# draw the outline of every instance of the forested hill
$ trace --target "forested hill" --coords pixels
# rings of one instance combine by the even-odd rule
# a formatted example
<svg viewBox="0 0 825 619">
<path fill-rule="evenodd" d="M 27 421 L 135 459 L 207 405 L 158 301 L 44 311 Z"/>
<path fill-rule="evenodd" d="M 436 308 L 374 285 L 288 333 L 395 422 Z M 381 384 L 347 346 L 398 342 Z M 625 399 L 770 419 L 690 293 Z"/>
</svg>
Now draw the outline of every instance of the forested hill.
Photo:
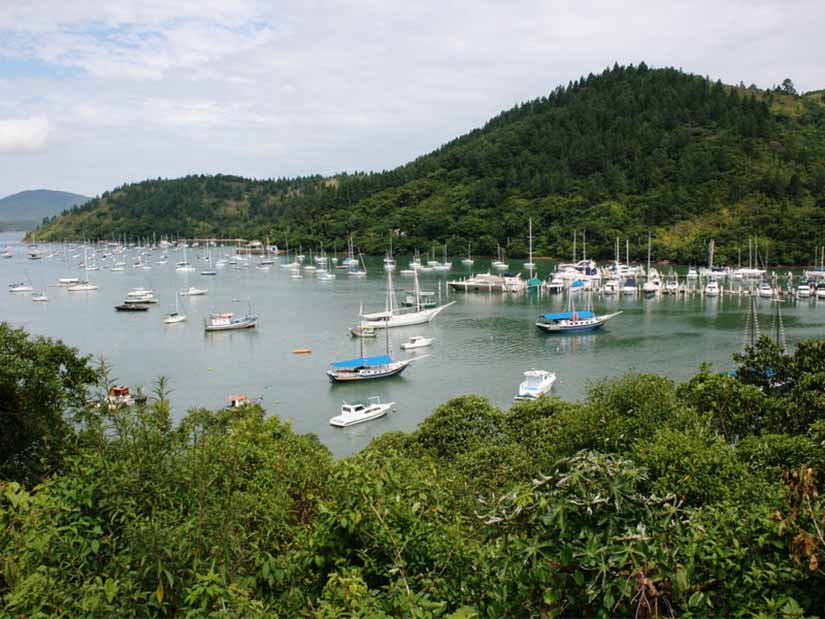
<svg viewBox="0 0 825 619">
<path fill-rule="evenodd" d="M 612 68 L 555 89 L 551 94 L 505 111 L 482 127 L 392 171 L 259 181 L 230 176 L 194 176 L 172 180 L 152 180 L 120 187 L 65 213 L 38 231 L 37 238 L 68 239 L 151 235 L 272 237 L 273 241 L 342 247 L 350 233 L 365 252 L 383 252 L 390 229 L 401 232 L 394 245 L 402 252 L 444 241 L 458 253 L 471 241 L 476 254 L 494 253 L 499 242 L 515 256 L 526 251 L 527 219 L 532 215 L 539 254 L 570 255 L 574 229 L 586 232 L 589 256 L 612 257 L 615 237 L 630 238 L 632 252 L 641 257 L 649 230 L 653 231 L 655 258 L 685 261 L 705 260 L 708 239 L 715 238 L 719 260 L 734 260 L 750 234 L 769 239 L 771 262 L 805 263 L 825 240 L 825 98 L 821 92 L 796 95 L 791 87 L 771 92 L 730 86 L 673 69 L 651 69 L 643 65 Z"/>
</svg>

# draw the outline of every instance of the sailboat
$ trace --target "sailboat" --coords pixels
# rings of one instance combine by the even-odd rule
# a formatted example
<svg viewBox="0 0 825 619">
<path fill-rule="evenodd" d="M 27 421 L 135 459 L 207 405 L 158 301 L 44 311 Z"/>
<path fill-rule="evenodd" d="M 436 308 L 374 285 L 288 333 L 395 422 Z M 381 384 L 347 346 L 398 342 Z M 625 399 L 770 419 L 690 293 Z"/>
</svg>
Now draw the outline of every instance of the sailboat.
<svg viewBox="0 0 825 619">
<path fill-rule="evenodd" d="M 527 283 L 527 288 L 538 288 L 542 283 L 540 279 L 535 276 L 535 269 L 536 265 L 533 261 L 533 247 L 532 240 L 533 242 L 532 227 L 532 218 L 529 218 L 529 229 L 528 240 L 529 244 L 528 257 L 528 262 L 523 264 L 529 271 L 529 277 Z"/>
<path fill-rule="evenodd" d="M 88 267 L 87 250 L 84 245 L 84 266 L 86 279 L 84 281 L 80 281 L 67 287 L 66 290 L 70 292 L 81 292 L 94 291 L 98 290 L 98 286 L 93 284 L 88 281 Z"/>
<path fill-rule="evenodd" d="M 380 312 L 360 315 L 363 321 L 361 326 L 370 326 L 376 328 L 394 328 L 429 323 L 440 313 L 455 302 L 451 302 L 443 305 L 431 308 L 424 308 L 422 304 L 421 295 L 417 272 L 414 273 L 414 285 L 415 305 L 410 307 L 403 307 L 398 304 L 393 284 L 392 272 L 387 272 L 387 293 L 384 312 Z"/>
<path fill-rule="evenodd" d="M 462 260 L 462 264 L 469 267 L 469 266 L 473 266 L 474 262 L 474 261 L 471 255 L 470 248 L 470 243 L 468 243 L 468 247 L 467 258 L 466 258 Z"/>
<path fill-rule="evenodd" d="M 400 374 L 415 360 L 424 358 L 426 355 L 416 357 L 404 360 L 393 360 L 390 353 L 389 340 L 389 329 L 386 329 L 386 355 L 364 356 L 363 345 L 363 338 L 359 338 L 361 355 L 357 358 L 331 362 L 326 373 L 332 383 L 345 382 L 351 382 L 390 377 Z M 389 322 L 389 317 L 385 320 Z"/>
<path fill-rule="evenodd" d="M 175 311 L 168 314 L 164 319 L 164 324 L 174 324 L 184 322 L 187 318 L 185 314 L 181 313 L 180 308 L 179 294 L 176 294 L 176 304 Z"/>
<path fill-rule="evenodd" d="M 648 256 L 647 263 L 646 280 L 642 288 L 644 293 L 649 295 L 652 294 L 658 294 L 661 288 L 661 284 L 657 270 L 651 267 L 651 235 L 649 231 L 648 240 Z"/>
<path fill-rule="evenodd" d="M 176 272 L 194 272 L 195 268 L 187 260 L 187 253 L 186 251 L 187 245 L 185 241 L 183 244 L 183 251 L 184 255 L 183 257 L 183 261 L 176 263 Z"/>
<path fill-rule="evenodd" d="M 213 265 L 211 253 L 211 249 L 207 240 L 207 259 L 209 263 L 209 268 L 201 271 L 200 274 L 202 276 L 216 276 L 218 272 L 214 269 Z"/>
<path fill-rule="evenodd" d="M 568 287 L 568 310 L 564 312 L 549 313 L 541 315 L 536 323 L 538 328 L 549 333 L 562 333 L 593 330 L 602 326 L 610 320 L 622 313 L 621 311 L 601 316 L 595 314 L 590 307 L 590 294 L 588 294 L 588 309 L 583 311 L 576 311 L 573 302 L 573 292 Z"/>
</svg>

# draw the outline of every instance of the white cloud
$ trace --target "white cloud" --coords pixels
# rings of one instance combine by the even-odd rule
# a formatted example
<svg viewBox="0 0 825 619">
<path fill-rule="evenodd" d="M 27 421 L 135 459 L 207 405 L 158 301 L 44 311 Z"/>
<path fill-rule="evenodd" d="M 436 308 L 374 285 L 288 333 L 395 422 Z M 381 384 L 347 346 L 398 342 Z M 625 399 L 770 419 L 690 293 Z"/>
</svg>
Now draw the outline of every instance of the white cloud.
<svg viewBox="0 0 825 619">
<path fill-rule="evenodd" d="M 672 66 L 731 83 L 742 81 L 768 87 L 790 76 L 801 91 L 823 87 L 821 25 L 825 20 L 825 4 L 820 0 L 668 0 L 643 0 L 627 5 L 608 0 L 515 0 L 507 3 L 475 0 L 342 0 L 333 3 L 314 0 L 107 0 L 42 0 L 21 2 L 0 0 L 0 57 L 39 67 L 29 76 L 0 72 L 0 118 L 48 118 L 59 125 L 59 135 L 39 157 L 0 157 L 0 195 L 42 183 L 43 176 L 69 190 L 92 195 L 124 182 L 196 172 L 229 172 L 252 176 L 276 176 L 390 168 L 405 162 L 477 126 L 516 103 L 545 95 L 556 86 L 613 64 L 645 61 L 652 66 Z"/>
<path fill-rule="evenodd" d="M 0 153 L 8 153 L 12 154 L 32 152 L 42 150 L 46 145 L 50 132 L 50 125 L 46 117 L 32 117 L 30 118 L 0 119 Z"/>
</svg>

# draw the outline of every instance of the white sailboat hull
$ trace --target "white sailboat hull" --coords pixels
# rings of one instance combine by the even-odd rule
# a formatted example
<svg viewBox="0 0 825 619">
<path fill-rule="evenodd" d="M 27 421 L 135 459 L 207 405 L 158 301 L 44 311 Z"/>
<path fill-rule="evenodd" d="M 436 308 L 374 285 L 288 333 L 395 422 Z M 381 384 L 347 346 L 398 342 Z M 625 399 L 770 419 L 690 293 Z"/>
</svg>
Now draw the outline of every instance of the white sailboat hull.
<svg viewBox="0 0 825 619">
<path fill-rule="evenodd" d="M 384 313 L 372 314 L 368 314 L 361 316 L 364 320 L 361 325 L 376 328 L 391 328 L 411 326 L 429 323 L 440 313 L 456 302 L 451 302 L 435 308 L 427 309 L 415 312 L 407 312 L 394 314 L 387 319 Z"/>
</svg>

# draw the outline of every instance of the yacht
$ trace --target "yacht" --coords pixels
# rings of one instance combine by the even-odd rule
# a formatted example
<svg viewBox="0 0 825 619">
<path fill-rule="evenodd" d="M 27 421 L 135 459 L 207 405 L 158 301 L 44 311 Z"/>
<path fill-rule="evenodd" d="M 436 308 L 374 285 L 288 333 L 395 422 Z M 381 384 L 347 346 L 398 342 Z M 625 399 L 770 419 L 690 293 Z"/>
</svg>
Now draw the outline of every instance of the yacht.
<svg viewBox="0 0 825 619">
<path fill-rule="evenodd" d="M 402 350 L 407 350 L 431 346 L 435 338 L 416 335 L 410 337 L 407 341 L 402 344 L 401 345 Z"/>
<path fill-rule="evenodd" d="M 384 312 L 361 314 L 362 326 L 370 326 L 376 328 L 390 328 L 408 326 L 429 323 L 443 311 L 456 302 L 452 302 L 439 306 L 426 308 L 421 305 L 420 289 L 417 275 L 414 276 L 414 292 L 415 304 L 409 307 L 399 307 L 393 285 L 392 272 L 387 271 L 387 291 Z"/>
<path fill-rule="evenodd" d="M 447 282 L 453 290 L 467 292 L 505 292 L 505 278 L 501 275 L 492 274 L 488 273 L 477 274 L 471 277 L 458 280 L 451 280 Z"/>
<path fill-rule="evenodd" d="M 375 396 L 370 398 L 365 402 L 353 402 L 351 403 L 343 402 L 338 416 L 332 418 L 328 421 L 332 426 L 339 427 L 345 427 L 365 422 L 382 417 L 391 409 L 394 407 L 395 403 L 391 402 L 382 404 L 379 397 Z"/>
<path fill-rule="evenodd" d="M 543 314 L 536 323 L 537 328 L 549 333 L 561 333 L 591 330 L 599 328 L 605 324 L 611 319 L 622 313 L 621 311 L 610 314 L 600 316 L 589 310 L 583 311 L 571 311 Z"/>
<path fill-rule="evenodd" d="M 17 283 L 11 284 L 9 286 L 9 293 L 29 293 L 33 292 L 33 288 L 31 285 L 21 282 Z"/>
<path fill-rule="evenodd" d="M 550 392 L 556 380 L 556 374 L 543 370 L 532 369 L 524 372 L 525 380 L 519 384 L 518 392 L 514 397 L 515 400 L 534 400 Z"/>
<path fill-rule="evenodd" d="M 327 375 L 331 382 L 335 383 L 342 382 L 351 382 L 390 377 L 402 373 L 414 359 L 398 360 L 394 361 L 390 354 L 367 357 L 360 357 L 331 363 L 327 371 Z"/>
</svg>

